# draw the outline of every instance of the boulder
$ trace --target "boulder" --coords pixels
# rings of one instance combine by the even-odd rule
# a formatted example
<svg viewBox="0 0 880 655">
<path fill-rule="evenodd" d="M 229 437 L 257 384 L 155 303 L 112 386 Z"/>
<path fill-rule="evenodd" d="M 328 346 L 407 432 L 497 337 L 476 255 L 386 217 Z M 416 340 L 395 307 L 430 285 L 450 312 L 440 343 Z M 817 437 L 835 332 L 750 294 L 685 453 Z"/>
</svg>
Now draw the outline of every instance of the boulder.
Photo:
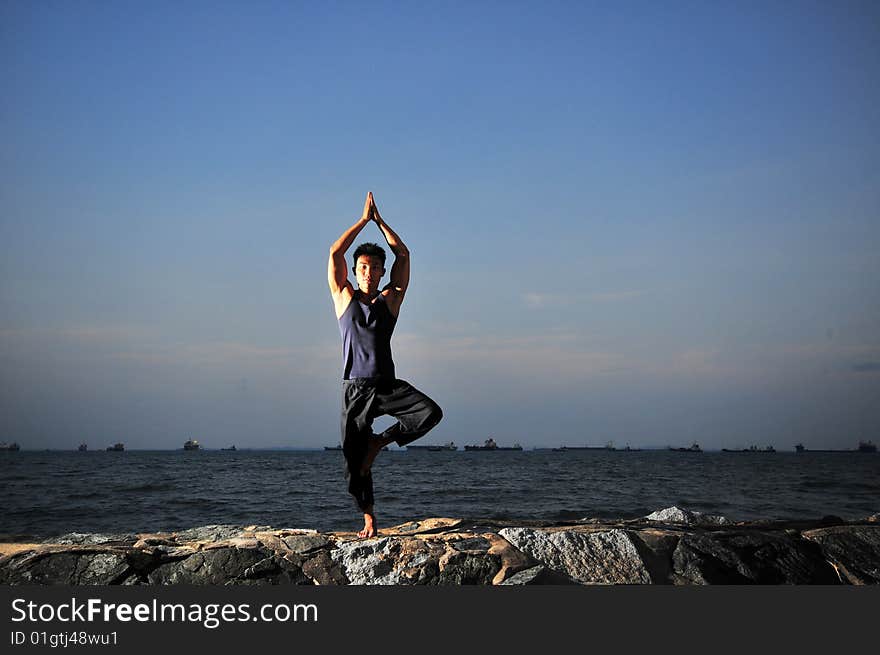
<svg viewBox="0 0 880 655">
<path fill-rule="evenodd" d="M 439 573 L 439 559 L 446 550 L 421 540 L 401 538 L 383 537 L 357 541 L 350 541 L 339 544 L 337 548 L 330 551 L 330 558 L 339 565 L 351 585 L 389 585 L 424 584 L 426 580 L 437 577 Z"/>
<path fill-rule="evenodd" d="M 471 537 L 455 538 L 445 540 L 446 551 L 438 562 L 439 574 L 436 580 L 431 580 L 429 584 L 448 585 L 485 585 L 492 584 L 493 580 L 502 567 L 502 558 L 499 554 L 491 553 L 493 545 L 491 540 L 484 536 L 479 535 Z"/>
<path fill-rule="evenodd" d="M 682 584 L 838 584 L 839 580 L 833 569 L 823 559 L 814 545 L 799 538 L 784 534 L 753 532 L 720 532 L 682 535 L 672 555 L 674 583 Z"/>
<path fill-rule="evenodd" d="M 332 586 L 347 585 L 349 582 L 340 563 L 333 560 L 327 550 L 319 550 L 303 563 L 302 567 L 303 573 L 311 579 L 313 583 L 319 585 Z"/>
<path fill-rule="evenodd" d="M 150 584 L 172 584 L 217 585 L 227 584 L 247 579 L 246 571 L 272 555 L 270 551 L 260 548 L 249 548 L 221 547 L 198 552 L 177 561 L 161 564 L 148 574 L 147 579 Z"/>
<path fill-rule="evenodd" d="M 660 510 L 656 511 L 644 517 L 647 521 L 670 524 L 678 524 L 690 526 L 719 525 L 723 525 L 731 523 L 728 519 L 722 516 L 705 514 L 673 506 Z"/>
<path fill-rule="evenodd" d="M 873 584 L 880 584 L 880 526 L 870 525 L 861 526 L 840 526 L 810 530 L 803 533 L 803 537 L 819 545 L 823 555 L 837 571 L 845 582 L 856 585 Z"/>
<path fill-rule="evenodd" d="M 327 536 L 319 534 L 312 535 L 293 535 L 280 538 L 286 548 L 296 553 L 303 554 L 307 553 L 330 546 L 332 542 Z"/>
<path fill-rule="evenodd" d="M 242 575 L 241 584 L 252 585 L 277 585 L 281 584 L 310 585 L 314 584 L 313 580 L 304 573 L 302 568 L 303 560 L 293 553 L 283 556 L 276 555 L 268 557 L 245 569 Z"/>
<path fill-rule="evenodd" d="M 14 557 L 0 569 L 0 584 L 13 585 L 104 585 L 115 584 L 126 576 L 128 567 L 125 556 L 117 553 L 107 552 L 58 552 L 45 551 Z"/>
<path fill-rule="evenodd" d="M 50 544 L 67 545 L 96 545 L 112 543 L 117 544 L 134 544 L 137 540 L 137 536 L 132 534 L 116 533 L 112 534 L 96 533 L 85 533 L 74 532 L 47 539 L 42 543 Z"/>
<path fill-rule="evenodd" d="M 408 537 L 382 537 L 368 540 L 343 542 L 330 552 L 331 559 L 339 564 L 350 584 L 361 585 L 373 584 L 382 585 L 433 585 L 490 584 L 502 567 L 502 557 L 489 551 L 492 547 L 491 541 L 484 537 L 470 537 L 450 540 Z"/>
<path fill-rule="evenodd" d="M 619 529 L 595 532 L 560 531 L 550 532 L 528 528 L 504 528 L 498 533 L 521 551 L 553 571 L 567 576 L 583 584 L 597 583 L 610 584 L 646 584 L 652 581 L 649 573 L 628 531 Z"/>
</svg>

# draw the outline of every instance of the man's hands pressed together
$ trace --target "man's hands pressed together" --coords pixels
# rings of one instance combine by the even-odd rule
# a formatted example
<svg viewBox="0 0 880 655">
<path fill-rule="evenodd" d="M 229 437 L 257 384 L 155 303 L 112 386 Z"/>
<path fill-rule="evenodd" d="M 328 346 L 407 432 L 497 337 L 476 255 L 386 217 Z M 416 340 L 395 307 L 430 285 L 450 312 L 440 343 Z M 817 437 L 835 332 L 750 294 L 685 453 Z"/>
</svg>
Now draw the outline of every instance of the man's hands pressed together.
<svg viewBox="0 0 880 655">
<path fill-rule="evenodd" d="M 373 215 L 374 202 L 372 192 L 368 192 L 365 202 L 362 215 L 360 220 L 366 222 L 373 219 Z"/>
</svg>

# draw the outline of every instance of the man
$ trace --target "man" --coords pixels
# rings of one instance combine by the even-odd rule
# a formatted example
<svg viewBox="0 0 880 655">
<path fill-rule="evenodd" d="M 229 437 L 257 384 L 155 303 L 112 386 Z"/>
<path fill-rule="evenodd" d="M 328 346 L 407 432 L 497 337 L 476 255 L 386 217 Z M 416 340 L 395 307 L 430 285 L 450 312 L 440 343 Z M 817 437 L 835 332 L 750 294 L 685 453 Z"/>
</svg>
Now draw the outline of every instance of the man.
<svg viewBox="0 0 880 655">
<path fill-rule="evenodd" d="M 435 402 L 403 380 L 396 379 L 390 341 L 409 282 L 410 272 L 410 253 L 399 237 L 383 220 L 370 192 L 367 196 L 361 218 L 331 246 L 328 267 L 328 280 L 343 343 L 343 393 L 341 418 L 342 444 L 349 490 L 363 514 L 365 527 L 357 534 L 364 539 L 377 535 L 371 466 L 380 450 L 393 441 L 402 446 L 424 435 L 440 421 L 443 412 Z M 354 289 L 347 276 L 345 254 L 363 227 L 372 220 L 378 226 L 395 256 L 390 275 L 390 283 L 379 291 L 379 281 L 385 273 L 385 250 L 373 242 L 361 244 L 354 252 L 354 268 L 358 288 Z M 372 424 L 375 417 L 388 414 L 397 419 L 397 423 L 378 435 L 372 434 Z"/>
</svg>

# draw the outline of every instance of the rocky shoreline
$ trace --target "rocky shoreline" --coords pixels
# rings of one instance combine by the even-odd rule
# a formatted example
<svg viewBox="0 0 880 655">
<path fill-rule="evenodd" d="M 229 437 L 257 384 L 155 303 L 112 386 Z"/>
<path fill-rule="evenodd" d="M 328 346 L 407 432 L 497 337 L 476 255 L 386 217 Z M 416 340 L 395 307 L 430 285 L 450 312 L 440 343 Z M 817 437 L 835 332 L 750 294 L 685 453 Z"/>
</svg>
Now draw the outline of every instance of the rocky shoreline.
<svg viewBox="0 0 880 655">
<path fill-rule="evenodd" d="M 135 534 L 70 534 L 36 543 L 0 543 L 0 585 L 253 585 L 276 584 L 315 585 L 559 585 L 665 584 L 680 585 L 741 584 L 779 584 L 880 585 L 880 514 L 853 522 L 830 516 L 815 520 L 734 522 L 673 507 L 634 520 L 602 521 L 595 519 L 564 523 L 510 522 L 444 518 L 424 519 L 380 530 L 380 536 L 360 540 L 354 532 L 322 533 L 306 529 L 278 529 L 267 526 L 212 525 L 173 533 Z"/>
</svg>

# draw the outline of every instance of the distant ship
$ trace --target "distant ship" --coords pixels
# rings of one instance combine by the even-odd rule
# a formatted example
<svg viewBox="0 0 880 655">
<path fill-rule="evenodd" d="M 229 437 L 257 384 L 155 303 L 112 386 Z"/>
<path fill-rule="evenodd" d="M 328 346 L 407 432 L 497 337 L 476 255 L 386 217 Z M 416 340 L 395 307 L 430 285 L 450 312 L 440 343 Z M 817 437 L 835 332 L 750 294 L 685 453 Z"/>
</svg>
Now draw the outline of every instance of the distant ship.
<svg viewBox="0 0 880 655">
<path fill-rule="evenodd" d="M 854 451 L 843 449 L 808 449 L 804 447 L 802 443 L 795 444 L 795 449 L 797 453 L 811 452 L 812 453 L 827 453 L 850 452 Z"/>
<path fill-rule="evenodd" d="M 459 448 L 452 442 L 447 442 L 446 444 L 440 445 L 407 445 L 406 450 L 421 450 L 434 452 L 443 451 L 455 451 Z"/>
<path fill-rule="evenodd" d="M 759 448 L 755 445 L 753 445 L 748 448 L 738 449 L 732 449 L 722 448 L 722 452 L 736 452 L 759 453 L 774 453 L 776 452 L 775 448 L 771 445 L 769 445 L 764 448 Z"/>
<path fill-rule="evenodd" d="M 670 451 L 681 452 L 702 452 L 701 448 L 697 442 L 694 442 L 691 446 L 686 448 L 684 447 L 674 448 L 670 446 L 669 449 Z"/>
<path fill-rule="evenodd" d="M 118 442 L 113 445 L 106 448 L 106 451 L 119 452 L 124 451 L 124 445 L 122 442 Z"/>
<path fill-rule="evenodd" d="M 605 446 L 561 446 L 552 450 L 557 451 L 564 451 L 597 450 L 604 451 L 608 450 L 611 451 L 618 450 L 613 446 L 613 442 L 608 441 Z"/>
<path fill-rule="evenodd" d="M 198 440 L 188 439 L 183 446 L 183 450 L 188 451 L 195 451 L 201 449 Z"/>
<path fill-rule="evenodd" d="M 860 441 L 857 449 L 806 449 L 801 442 L 795 445 L 795 449 L 797 453 L 809 452 L 812 453 L 841 453 L 845 452 L 849 453 L 853 452 L 872 453 L 877 453 L 877 446 L 872 441 L 868 440 L 869 441 Z"/>
<path fill-rule="evenodd" d="M 226 451 L 235 451 L 237 450 L 235 445 L 234 444 L 227 448 L 221 448 L 221 450 Z"/>
<path fill-rule="evenodd" d="M 84 442 L 79 445 L 77 450 L 80 452 L 85 452 L 89 449 L 88 448 L 87 444 Z"/>
<path fill-rule="evenodd" d="M 467 451 L 523 451 L 522 447 L 517 443 L 510 447 L 506 447 L 498 446 L 492 437 L 486 439 L 482 446 L 476 445 L 465 445 L 464 448 Z"/>
<path fill-rule="evenodd" d="M 14 442 L 10 444 L 3 441 L 0 445 L 0 451 L 19 451 L 20 447 L 18 443 Z"/>
</svg>

